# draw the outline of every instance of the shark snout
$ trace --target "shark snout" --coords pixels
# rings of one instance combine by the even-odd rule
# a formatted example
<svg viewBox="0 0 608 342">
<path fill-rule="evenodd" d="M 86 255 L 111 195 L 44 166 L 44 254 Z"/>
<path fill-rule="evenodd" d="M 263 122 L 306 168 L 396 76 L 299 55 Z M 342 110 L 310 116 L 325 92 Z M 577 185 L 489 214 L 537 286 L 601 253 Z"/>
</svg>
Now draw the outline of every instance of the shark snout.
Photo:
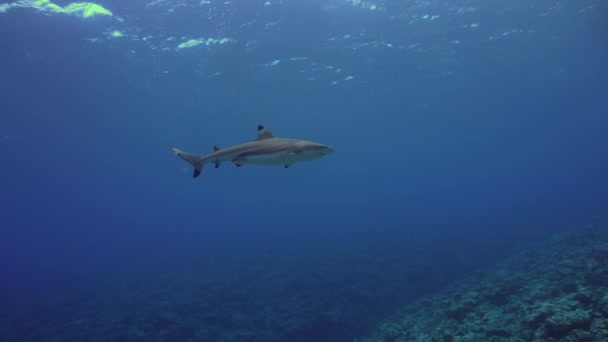
<svg viewBox="0 0 608 342">
<path fill-rule="evenodd" d="M 326 155 L 331 153 L 335 150 L 331 147 L 326 145 L 318 144 L 314 144 L 316 145 L 309 146 L 305 149 L 307 150 L 321 155 Z"/>
<path fill-rule="evenodd" d="M 333 152 L 334 152 L 334 148 L 330 146 L 325 146 L 324 144 L 324 148 L 321 151 L 322 154 L 325 155 L 329 154 Z"/>
<path fill-rule="evenodd" d="M 326 145 L 315 143 L 310 143 L 302 148 L 302 160 L 308 160 L 320 158 L 325 156 L 333 152 L 335 150 L 331 147 Z"/>
</svg>

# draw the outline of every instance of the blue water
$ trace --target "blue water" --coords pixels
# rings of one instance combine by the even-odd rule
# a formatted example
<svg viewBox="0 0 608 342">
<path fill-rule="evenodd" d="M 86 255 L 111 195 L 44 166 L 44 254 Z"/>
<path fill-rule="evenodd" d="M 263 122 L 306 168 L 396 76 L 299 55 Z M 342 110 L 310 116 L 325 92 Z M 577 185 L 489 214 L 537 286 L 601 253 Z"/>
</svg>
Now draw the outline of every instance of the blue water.
<svg viewBox="0 0 608 342">
<path fill-rule="evenodd" d="M 87 18 L 14 5 L 0 14 L 0 197 L 0 297 L 3 312 L 12 315 L 28 306 L 57 305 L 74 294 L 99 292 L 113 284 L 165 277 L 202 263 L 238 273 L 236 268 L 296 255 L 311 258 L 378 250 L 388 244 L 404 250 L 435 250 L 426 263 L 458 245 L 467 270 L 449 264 L 439 267 L 456 279 L 504 256 L 514 246 L 606 214 L 608 199 L 608 5 L 600 0 L 557 1 L 268 1 L 209 1 L 101 1 L 114 15 Z M 195 180 L 190 166 L 170 152 L 170 146 L 202 154 L 255 139 L 257 124 L 263 124 L 277 136 L 301 138 L 334 146 L 336 152 L 322 159 L 284 167 L 222 165 L 218 170 L 208 165 Z M 230 41 L 177 49 L 179 43 L 198 38 Z M 432 286 L 436 272 L 426 280 Z M 109 35 L 117 29 L 123 37 Z"/>
</svg>

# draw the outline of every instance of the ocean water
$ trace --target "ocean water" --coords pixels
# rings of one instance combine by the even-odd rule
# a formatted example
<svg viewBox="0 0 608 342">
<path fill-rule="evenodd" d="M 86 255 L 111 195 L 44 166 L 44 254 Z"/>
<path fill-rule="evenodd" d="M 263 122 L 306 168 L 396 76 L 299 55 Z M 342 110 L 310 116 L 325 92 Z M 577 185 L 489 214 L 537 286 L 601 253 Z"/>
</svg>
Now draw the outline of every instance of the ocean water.
<svg viewBox="0 0 608 342">
<path fill-rule="evenodd" d="M 516 247 L 607 214 L 608 193 L 608 4 L 601 0 L 553 1 L 365 1 L 240 0 L 230 1 L 105 1 L 76 9 L 67 2 L 0 2 L 0 275 L 0 298 L 4 337 L 41 340 L 351 341 L 370 332 L 385 316 L 425 294 L 436 291 L 507 256 Z M 192 179 L 192 167 L 171 152 L 170 146 L 201 154 L 255 139 L 261 123 L 277 136 L 310 140 L 332 146 L 336 151 L 320 160 L 297 163 L 291 167 L 223 164 L 218 170 L 207 164 L 200 177 Z M 95 327 L 91 312 L 127 315 Z M 38 337 L 15 331 L 13 326 L 38 327 Z M 111 310 L 102 303 L 123 303 L 120 310 Z M 163 317 L 141 322 L 157 313 Z"/>
</svg>

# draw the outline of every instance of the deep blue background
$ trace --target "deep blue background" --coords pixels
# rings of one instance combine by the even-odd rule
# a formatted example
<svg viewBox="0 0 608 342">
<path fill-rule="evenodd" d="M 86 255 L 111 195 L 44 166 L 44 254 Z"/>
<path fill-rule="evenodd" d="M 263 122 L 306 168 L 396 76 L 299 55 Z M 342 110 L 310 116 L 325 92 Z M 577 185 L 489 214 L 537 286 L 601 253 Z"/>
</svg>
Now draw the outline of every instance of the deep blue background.
<svg viewBox="0 0 608 342">
<path fill-rule="evenodd" d="M 400 241 L 403 246 L 471 238 L 481 245 L 490 240 L 526 241 L 606 213 L 608 198 L 608 75 L 607 6 L 599 1 L 578 1 L 553 7 L 554 1 L 516 2 L 478 2 L 470 14 L 456 15 L 457 5 L 438 2 L 428 6 L 385 2 L 376 12 L 337 1 L 334 7 L 318 2 L 287 1 L 267 7 L 261 2 L 239 1 L 225 8 L 220 5 L 175 4 L 173 13 L 161 5 L 146 8 L 145 3 L 102 3 L 125 21 L 43 14 L 32 9 L 12 9 L 0 16 L 0 197 L 0 299 L 8 310 L 26 303 L 40 303 L 115 281 L 159 276 L 201 260 L 219 264 L 265 257 L 270 250 L 307 253 L 347 246 Z M 308 139 L 334 146 L 337 152 L 321 160 L 295 165 L 291 169 L 225 165 L 216 171 L 209 167 L 193 181 L 190 167 L 170 152 L 169 145 L 198 153 L 255 139 L 257 124 L 265 124 L 275 135 Z M 178 42 L 197 37 L 231 37 L 235 43 L 175 51 Z M 113 40 L 103 34 L 117 28 L 128 36 Z M 304 56 L 306 67 L 285 60 Z M 154 36 L 160 48 L 151 48 L 145 37 Z M 436 20 L 419 19 L 424 14 L 441 16 Z M 275 67 L 264 66 L 274 60 L 283 60 Z M 351 40 L 331 39 L 349 34 Z M 478 28 L 462 27 L 477 22 Z M 340 78 L 333 71 L 342 67 Z"/>
</svg>

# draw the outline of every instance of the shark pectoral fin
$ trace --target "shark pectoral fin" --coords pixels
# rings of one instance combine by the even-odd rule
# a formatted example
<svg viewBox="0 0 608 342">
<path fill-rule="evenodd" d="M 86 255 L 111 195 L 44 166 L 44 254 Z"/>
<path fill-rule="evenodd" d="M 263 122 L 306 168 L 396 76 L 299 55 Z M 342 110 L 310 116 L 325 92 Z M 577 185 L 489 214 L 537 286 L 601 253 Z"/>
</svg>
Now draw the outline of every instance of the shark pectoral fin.
<svg viewBox="0 0 608 342">
<path fill-rule="evenodd" d="M 221 163 L 221 161 L 217 159 L 216 160 L 212 162 L 214 163 L 216 169 L 220 167 Z M 217 146 L 214 146 L 214 153 L 220 150 L 221 150 L 221 148 Z"/>
<path fill-rule="evenodd" d="M 288 168 L 292 166 L 294 164 L 292 163 L 286 163 L 284 166 L 284 168 Z"/>
<path fill-rule="evenodd" d="M 233 161 L 236 166 L 239 167 L 240 167 L 245 164 L 245 160 L 243 159 L 234 159 Z"/>
</svg>

